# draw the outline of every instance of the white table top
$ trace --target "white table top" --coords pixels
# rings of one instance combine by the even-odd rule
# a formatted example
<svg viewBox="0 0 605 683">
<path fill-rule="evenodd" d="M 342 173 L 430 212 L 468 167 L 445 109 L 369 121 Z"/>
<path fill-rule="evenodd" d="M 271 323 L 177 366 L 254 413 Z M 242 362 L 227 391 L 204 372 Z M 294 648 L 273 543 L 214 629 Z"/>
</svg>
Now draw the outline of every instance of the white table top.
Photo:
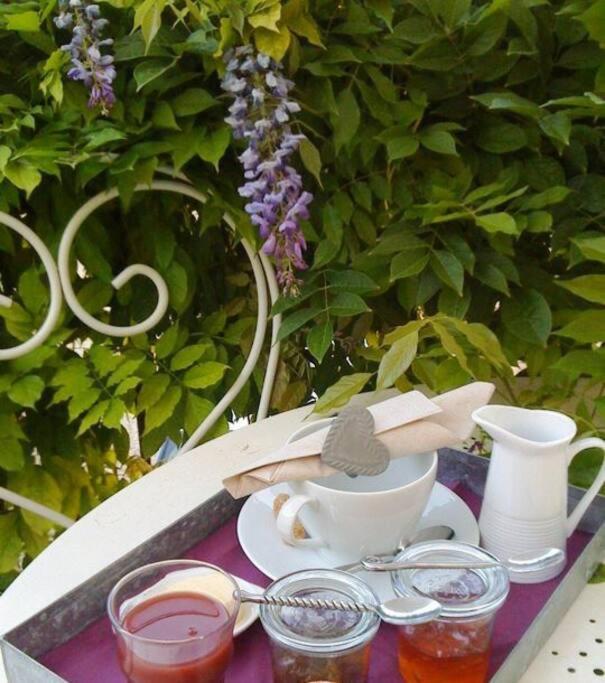
<svg viewBox="0 0 605 683">
<path fill-rule="evenodd" d="M 4 633 L 36 613 L 198 506 L 201 501 L 222 490 L 222 479 L 240 464 L 252 463 L 261 454 L 282 444 L 310 412 L 310 407 L 303 407 L 229 433 L 180 456 L 148 474 L 104 502 L 68 529 L 28 566 L 0 598 L 0 633 Z M 521 683 L 555 683 L 574 680 L 584 683 L 601 678 L 587 669 L 605 669 L 605 645 L 596 643 L 595 638 L 605 639 L 605 584 L 587 588 L 523 679 Z M 367 395 L 361 401 L 367 404 L 385 396 Z M 575 680 L 566 667 L 576 668 Z M 0 665 L 0 683 L 6 680 Z M 551 650 L 559 651 L 559 655 L 550 655 Z M 588 657 L 578 654 L 585 651 Z"/>
</svg>

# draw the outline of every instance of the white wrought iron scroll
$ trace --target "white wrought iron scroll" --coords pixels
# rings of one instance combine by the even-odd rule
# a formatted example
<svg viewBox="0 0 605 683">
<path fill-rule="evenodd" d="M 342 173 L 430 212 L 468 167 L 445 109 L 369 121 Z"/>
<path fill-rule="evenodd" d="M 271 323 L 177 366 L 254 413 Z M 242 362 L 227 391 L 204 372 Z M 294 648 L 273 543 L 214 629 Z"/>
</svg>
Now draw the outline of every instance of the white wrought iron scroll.
<svg viewBox="0 0 605 683">
<path fill-rule="evenodd" d="M 21 221 L 3 212 L 0 212 L 0 223 L 15 231 L 29 243 L 39 256 L 46 270 L 50 287 L 50 305 L 45 319 L 42 325 L 30 339 L 14 347 L 7 349 L 0 349 L 0 360 L 10 360 L 24 355 L 43 344 L 54 328 L 60 315 L 62 302 L 61 285 L 54 259 L 45 245 L 35 232 Z M 12 299 L 4 295 L 0 295 L 0 306 L 7 308 L 12 306 Z"/>
<path fill-rule="evenodd" d="M 79 303 L 71 283 L 70 272 L 70 254 L 75 238 L 84 221 L 98 208 L 118 197 L 118 189 L 110 189 L 94 196 L 78 209 L 66 226 L 59 248 L 57 269 L 51 254 L 37 235 L 20 221 L 0 211 L 0 221 L 23 236 L 39 254 L 47 271 L 50 284 L 50 306 L 45 322 L 31 339 L 11 349 L 0 350 L 0 361 L 24 355 L 44 342 L 56 324 L 61 308 L 63 291 L 67 305 L 78 318 L 90 328 L 104 335 L 126 337 L 148 331 L 158 324 L 166 312 L 169 304 L 168 288 L 160 273 L 145 264 L 135 264 L 127 267 L 111 280 L 114 288 L 119 289 L 137 275 L 145 276 L 155 284 L 158 298 L 154 312 L 144 320 L 133 325 L 117 326 L 103 323 L 86 311 Z M 257 253 L 247 240 L 242 238 L 241 243 L 251 263 L 258 296 L 258 309 L 256 326 L 252 345 L 244 366 L 235 381 L 211 412 L 180 448 L 179 454 L 190 450 L 199 443 L 234 400 L 250 377 L 259 360 L 266 334 L 270 304 L 278 300 L 279 290 L 273 267 L 266 255 Z M 271 344 L 257 414 L 257 420 L 264 419 L 268 414 L 271 395 L 279 360 L 280 345 L 277 339 L 282 316 L 276 314 L 272 321 Z M 135 192 L 162 191 L 184 195 L 202 204 L 206 204 L 207 196 L 193 187 L 188 178 L 167 168 L 159 168 L 159 172 L 178 180 L 155 180 L 149 185 L 138 185 Z M 36 502 L 4 489 L 0 489 L 0 498 L 36 513 L 62 526 L 68 526 L 74 521 Z M 223 219 L 230 229 L 236 232 L 236 222 L 225 212 Z M 10 298 L 0 295 L 0 306 L 12 305 Z"/>
</svg>

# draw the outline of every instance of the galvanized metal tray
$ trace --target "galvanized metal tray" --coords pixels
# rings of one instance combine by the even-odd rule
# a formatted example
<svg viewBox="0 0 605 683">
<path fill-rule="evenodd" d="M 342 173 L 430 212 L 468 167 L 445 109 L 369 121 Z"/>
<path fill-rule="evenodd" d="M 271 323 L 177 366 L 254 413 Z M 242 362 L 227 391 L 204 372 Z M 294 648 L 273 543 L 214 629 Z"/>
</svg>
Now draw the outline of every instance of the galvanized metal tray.
<svg viewBox="0 0 605 683">
<path fill-rule="evenodd" d="M 242 501 L 235 501 L 225 490 L 205 501 L 176 523 L 167 527 L 161 532 L 40 612 L 7 633 L 0 641 L 9 683 L 68 683 L 36 661 L 47 652 L 70 640 L 88 625 L 104 614 L 106 597 L 116 580 L 132 569 L 146 563 L 178 556 L 201 541 L 239 511 Z M 491 683 L 516 683 L 554 630 L 563 615 L 574 601 L 597 566 L 605 549 L 605 497 L 597 496 L 580 523 L 580 529 L 594 536 L 558 586 L 524 635 L 491 679 Z M 440 451 L 438 479 L 444 483 L 461 481 L 477 495 L 482 496 L 489 460 L 453 449 L 444 449 Z M 570 510 L 576 505 L 585 491 L 569 486 Z"/>
</svg>

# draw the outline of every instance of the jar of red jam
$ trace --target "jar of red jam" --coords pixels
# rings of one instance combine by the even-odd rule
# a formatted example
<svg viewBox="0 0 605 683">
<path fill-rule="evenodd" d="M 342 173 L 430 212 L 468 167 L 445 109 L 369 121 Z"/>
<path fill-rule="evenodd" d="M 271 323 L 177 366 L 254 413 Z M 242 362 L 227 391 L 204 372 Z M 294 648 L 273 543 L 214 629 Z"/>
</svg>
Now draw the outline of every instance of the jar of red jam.
<svg viewBox="0 0 605 683">
<path fill-rule="evenodd" d="M 406 683 L 484 683 L 487 679 L 490 651 L 491 632 L 495 615 L 506 599 L 509 589 L 508 573 L 503 566 L 487 569 L 420 569 L 392 573 L 393 588 L 398 596 L 428 596 L 439 601 L 443 607 L 440 617 L 428 623 L 399 627 L 398 642 L 398 659 L 400 672 Z M 412 545 L 397 556 L 397 561 L 414 562 L 456 562 L 463 563 L 497 561 L 494 556 L 473 545 L 448 541 L 431 541 Z"/>
<path fill-rule="evenodd" d="M 380 626 L 380 619 L 375 613 L 367 612 L 360 613 L 327 609 L 309 609 L 261 605 L 260 613 L 261 621 L 271 641 L 273 674 L 273 683 L 309 683 L 315 681 L 323 681 L 331 683 L 366 683 L 369 667 L 370 644 Z M 379 603 L 376 595 L 366 583 L 357 577 L 337 570 L 317 569 L 297 572 L 278 579 L 267 590 L 268 595 L 284 597 L 301 597 L 327 599 L 351 599 L 373 604 Z"/>
</svg>

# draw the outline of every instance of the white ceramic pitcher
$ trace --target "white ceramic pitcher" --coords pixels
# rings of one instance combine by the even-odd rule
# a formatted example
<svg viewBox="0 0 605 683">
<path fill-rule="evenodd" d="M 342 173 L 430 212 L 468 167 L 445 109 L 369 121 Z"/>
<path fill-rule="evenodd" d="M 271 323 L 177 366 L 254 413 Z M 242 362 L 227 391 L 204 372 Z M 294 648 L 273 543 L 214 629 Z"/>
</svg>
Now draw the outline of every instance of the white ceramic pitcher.
<svg viewBox="0 0 605 683">
<path fill-rule="evenodd" d="M 527 551 L 538 551 L 546 547 L 556 547 L 565 551 L 567 538 L 572 534 L 586 510 L 605 482 L 605 461 L 592 485 L 568 518 L 567 513 L 568 466 L 578 452 L 595 447 L 605 450 L 605 441 L 598 438 L 585 438 L 572 443 L 577 430 L 574 421 L 561 413 L 545 410 L 533 410 L 501 405 L 486 405 L 475 411 L 471 417 L 493 438 L 493 447 L 479 523 L 483 547 L 502 559 Z M 565 567 L 563 563 L 528 578 L 511 577 L 516 582 L 540 582 L 557 576 Z"/>
</svg>

